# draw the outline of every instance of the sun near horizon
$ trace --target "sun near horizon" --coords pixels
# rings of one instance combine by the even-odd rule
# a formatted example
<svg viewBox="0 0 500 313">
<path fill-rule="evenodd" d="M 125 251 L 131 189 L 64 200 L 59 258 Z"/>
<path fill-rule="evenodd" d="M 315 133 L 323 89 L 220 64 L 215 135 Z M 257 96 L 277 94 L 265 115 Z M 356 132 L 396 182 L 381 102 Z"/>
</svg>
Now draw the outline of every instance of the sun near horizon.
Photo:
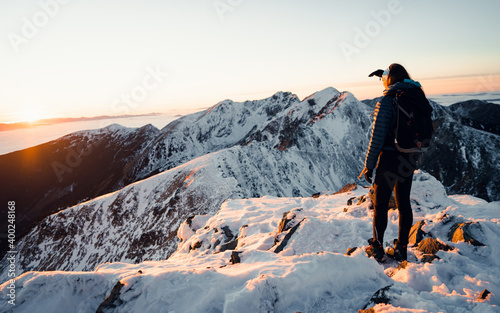
<svg viewBox="0 0 500 313">
<path fill-rule="evenodd" d="M 45 119 L 51 118 L 51 116 L 38 107 L 33 105 L 22 109 L 16 112 L 15 115 L 15 120 L 8 123 L 32 123 Z"/>
</svg>

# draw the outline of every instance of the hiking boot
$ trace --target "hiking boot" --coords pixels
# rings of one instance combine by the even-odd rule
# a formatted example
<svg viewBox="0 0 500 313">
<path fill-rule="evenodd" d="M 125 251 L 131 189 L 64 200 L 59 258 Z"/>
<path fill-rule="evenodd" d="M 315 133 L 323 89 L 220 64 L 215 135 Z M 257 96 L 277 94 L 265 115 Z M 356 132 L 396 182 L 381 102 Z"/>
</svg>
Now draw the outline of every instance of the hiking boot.
<svg viewBox="0 0 500 313">
<path fill-rule="evenodd" d="M 394 240 L 394 245 L 387 248 L 386 251 L 387 255 L 392 258 L 398 261 L 403 261 L 407 260 L 407 245 L 401 245 L 397 239 Z"/>
<path fill-rule="evenodd" d="M 376 261 L 381 262 L 385 260 L 385 253 L 382 244 L 372 238 L 368 240 L 369 245 L 364 249 L 366 253 L 369 257 L 373 257 Z"/>
</svg>

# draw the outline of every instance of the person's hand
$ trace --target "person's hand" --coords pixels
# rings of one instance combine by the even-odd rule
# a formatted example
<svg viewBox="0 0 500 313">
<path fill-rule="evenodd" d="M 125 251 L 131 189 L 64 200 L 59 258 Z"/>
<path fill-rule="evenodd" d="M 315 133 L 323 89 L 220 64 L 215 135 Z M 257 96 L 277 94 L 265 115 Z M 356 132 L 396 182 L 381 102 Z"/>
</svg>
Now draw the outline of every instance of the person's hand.
<svg viewBox="0 0 500 313">
<path fill-rule="evenodd" d="M 361 178 L 363 175 L 365 179 L 368 183 L 372 184 L 373 169 L 368 169 L 365 167 L 359 176 L 358 179 L 362 179 Z"/>
<path fill-rule="evenodd" d="M 380 78 L 381 78 L 384 72 L 384 70 L 380 69 L 379 69 L 375 71 L 370 74 L 369 73 L 369 77 L 376 76 Z"/>
</svg>

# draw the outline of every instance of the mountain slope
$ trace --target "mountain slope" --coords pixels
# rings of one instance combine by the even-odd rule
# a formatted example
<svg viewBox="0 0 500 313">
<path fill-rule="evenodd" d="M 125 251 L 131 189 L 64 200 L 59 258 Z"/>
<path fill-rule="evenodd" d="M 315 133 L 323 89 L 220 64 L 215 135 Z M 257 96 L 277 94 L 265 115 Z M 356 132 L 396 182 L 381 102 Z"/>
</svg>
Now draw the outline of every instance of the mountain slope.
<svg viewBox="0 0 500 313">
<path fill-rule="evenodd" d="M 429 151 L 424 156 L 421 168 L 430 173 L 442 182 L 450 194 L 469 194 L 480 197 L 488 201 L 495 201 L 500 200 L 500 157 L 498 153 L 500 149 L 500 136 L 492 132 L 483 131 L 464 123 L 455 110 L 432 103 L 434 110 L 433 116 L 435 132 L 432 144 Z M 486 111 L 491 105 L 485 102 L 475 103 Z M 462 110 L 461 115 L 465 116 L 465 108 L 461 104 Z M 496 124 L 500 128 L 500 119 Z M 477 107 L 471 111 L 479 111 Z M 494 126 L 490 123 L 490 128 Z"/>
<path fill-rule="evenodd" d="M 355 250 L 349 256 L 343 254 L 351 247 L 364 245 L 371 234 L 372 214 L 369 201 L 349 205 L 350 200 L 355 202 L 366 197 L 367 190 L 359 186 L 345 193 L 311 198 L 285 198 L 267 197 L 226 201 L 216 214 L 194 216 L 182 223 L 177 233 L 181 241 L 175 254 L 168 260 L 136 264 L 114 263 L 101 264 L 94 272 L 27 272 L 17 279 L 16 307 L 5 302 L 0 303 L 0 310 L 14 313 L 36 311 L 59 313 L 71 311 L 86 312 L 204 312 L 355 312 L 360 309 L 374 308 L 378 311 L 397 312 L 497 312 L 500 304 L 500 263 L 498 259 L 500 248 L 496 243 L 500 240 L 499 202 L 491 203 L 469 196 L 447 196 L 443 186 L 429 174 L 418 171 L 414 177 L 411 199 L 415 210 L 415 223 L 421 238 L 414 237 L 418 244 L 409 249 L 409 263 L 399 268 L 389 264 L 381 265 L 366 256 L 362 250 Z M 435 251 L 433 260 L 422 251 L 422 242 L 433 240 L 452 249 Z M 398 229 L 397 212 L 390 211 L 386 237 L 396 238 Z M 469 224 L 467 233 L 483 244 L 476 246 L 456 236 L 456 229 Z M 7 298 L 9 283 L 0 285 L 0 293 Z"/>
<path fill-rule="evenodd" d="M 367 146 L 367 137 L 360 126 L 368 127 L 369 123 L 367 108 L 350 94 L 328 89 L 292 106 L 285 114 L 277 114 L 269 124 L 245 137 L 245 144 L 236 146 L 202 156 L 170 170 L 131 185 L 119 191 L 62 211 L 46 218 L 19 242 L 18 266 L 21 271 L 32 270 L 90 270 L 103 262 L 111 261 L 136 262 L 165 259 L 175 250 L 175 232 L 181 221 L 193 214 L 202 214 L 216 211 L 224 200 L 231 198 L 246 198 L 268 194 L 276 196 L 306 196 L 317 192 L 339 188 L 350 181 L 361 170 L 364 154 L 362 147 Z M 310 99 L 315 99 L 315 105 L 311 106 Z M 293 131 L 289 128 L 289 124 L 295 124 Z"/>
<path fill-rule="evenodd" d="M 145 149 L 149 143 L 158 133 L 158 129 L 150 125 L 137 129 L 126 128 L 118 125 L 111 125 L 103 129 L 77 132 L 38 146 L 0 156 L 0 171 L 2 175 L 0 182 L 0 202 L 15 201 L 17 214 L 16 219 L 16 234 L 18 239 L 33 227 L 41 219 L 63 208 L 74 205 L 85 199 L 91 199 L 96 197 L 124 187 L 123 180 L 123 168 Z M 7 219 L 0 219 L 0 232 L 7 234 Z M 7 240 L 2 237 L 0 248 L 0 256 L 5 251 Z M 0 211 L 1 216 L 7 216 L 7 207 L 1 206 Z"/>
<path fill-rule="evenodd" d="M 147 151 L 141 154 L 132 166 L 128 177 L 130 181 L 142 179 L 177 166 L 202 155 L 234 146 L 250 132 L 262 129 L 278 115 L 287 112 L 289 108 L 301 102 L 295 94 L 279 92 L 271 97 L 261 100 L 241 102 L 234 102 L 230 100 L 223 101 L 204 111 L 182 117 L 163 128 Z M 332 93 L 339 93 L 332 88 L 328 90 Z"/>
<path fill-rule="evenodd" d="M 499 123 L 500 119 L 500 105 L 479 100 L 470 100 L 467 101 L 456 103 L 449 106 L 450 111 L 457 115 L 462 124 L 481 130 L 493 133 L 493 134 L 500 135 L 500 127 Z"/>
</svg>

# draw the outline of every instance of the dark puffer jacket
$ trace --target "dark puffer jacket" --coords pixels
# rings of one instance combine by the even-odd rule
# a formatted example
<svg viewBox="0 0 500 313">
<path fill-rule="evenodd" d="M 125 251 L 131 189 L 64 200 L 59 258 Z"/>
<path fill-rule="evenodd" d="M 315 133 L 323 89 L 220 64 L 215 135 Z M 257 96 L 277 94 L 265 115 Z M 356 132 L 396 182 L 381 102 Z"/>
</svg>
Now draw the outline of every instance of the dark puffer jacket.
<svg viewBox="0 0 500 313">
<path fill-rule="evenodd" d="M 373 126 L 369 145 L 365 161 L 365 167 L 368 169 L 373 169 L 376 167 L 379 155 L 382 150 L 396 150 L 394 143 L 394 136 L 393 132 L 396 118 L 396 110 L 393 102 L 396 92 L 402 89 L 421 88 L 420 83 L 409 79 L 405 79 L 404 82 L 399 82 L 389 87 L 389 89 L 384 91 L 384 97 L 375 105 Z"/>
</svg>

